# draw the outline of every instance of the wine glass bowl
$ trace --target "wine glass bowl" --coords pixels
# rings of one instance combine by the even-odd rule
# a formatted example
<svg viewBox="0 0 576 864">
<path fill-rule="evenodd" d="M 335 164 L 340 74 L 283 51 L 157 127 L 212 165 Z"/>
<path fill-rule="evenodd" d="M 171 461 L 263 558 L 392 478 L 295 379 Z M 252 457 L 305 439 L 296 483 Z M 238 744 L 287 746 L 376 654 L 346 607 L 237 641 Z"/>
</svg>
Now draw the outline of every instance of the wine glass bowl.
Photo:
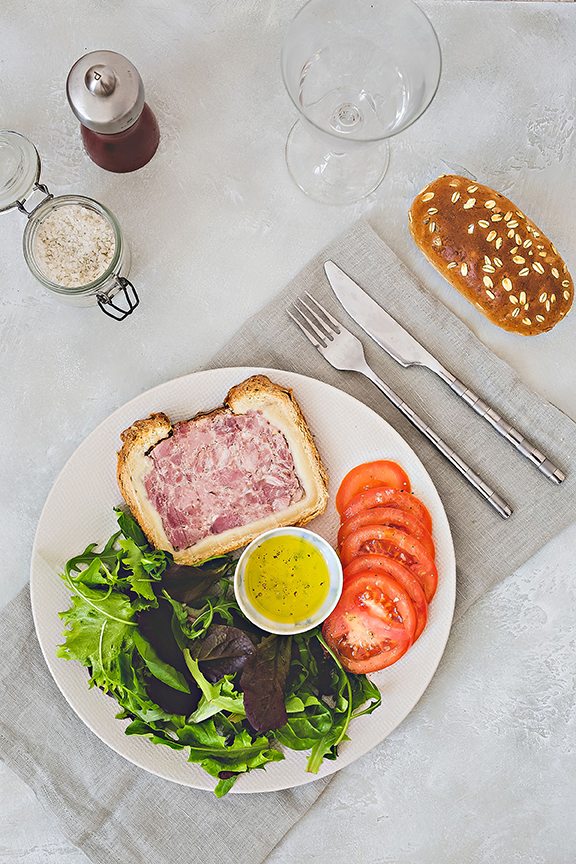
<svg viewBox="0 0 576 864">
<path fill-rule="evenodd" d="M 286 150 L 288 168 L 296 183 L 313 198 L 328 203 L 348 203 L 368 195 L 381 182 L 388 164 L 388 138 L 403 131 L 420 117 L 432 101 L 440 81 L 441 57 L 437 36 L 427 17 L 412 0 L 310 0 L 297 14 L 285 32 L 281 54 L 281 69 L 286 90 L 299 113 L 299 120 L 289 134 Z"/>
</svg>

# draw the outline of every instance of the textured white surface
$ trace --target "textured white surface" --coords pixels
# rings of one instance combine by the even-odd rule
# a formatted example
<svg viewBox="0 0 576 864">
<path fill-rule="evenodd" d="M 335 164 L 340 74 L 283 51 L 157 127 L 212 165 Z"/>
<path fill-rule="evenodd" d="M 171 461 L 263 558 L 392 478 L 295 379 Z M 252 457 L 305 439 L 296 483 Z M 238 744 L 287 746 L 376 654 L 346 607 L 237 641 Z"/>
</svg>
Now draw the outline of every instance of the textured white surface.
<svg viewBox="0 0 576 864">
<path fill-rule="evenodd" d="M 350 864 L 519 864 L 573 864 L 576 847 L 576 824 L 574 818 L 576 767 L 574 697 L 576 666 L 574 659 L 574 625 L 576 606 L 573 554 L 576 531 L 573 527 L 513 576 L 480 601 L 455 625 L 440 667 L 418 706 L 383 744 L 337 775 L 314 806 L 267 858 L 266 864 Z"/>
<path fill-rule="evenodd" d="M 573 274 L 576 270 L 576 165 L 574 51 L 576 23 L 573 4 L 422 0 L 437 30 L 443 51 L 443 78 L 429 112 L 392 144 L 389 173 L 371 199 L 348 208 L 330 208 L 307 200 L 291 182 L 284 164 L 284 141 L 295 116 L 280 79 L 279 54 L 282 31 L 301 3 L 297 0 L 195 0 L 119 0 L 113 5 L 72 0 L 3 0 L 0 9 L 0 125 L 26 134 L 41 151 L 43 180 L 55 194 L 84 194 L 106 203 L 119 220 L 133 252 L 132 276 L 143 301 L 132 317 L 119 325 L 93 309 L 69 309 L 44 294 L 27 270 L 20 250 L 25 218 L 16 212 L 0 216 L 0 370 L 1 437 L 0 606 L 26 582 L 34 532 L 45 498 L 61 468 L 83 439 L 116 408 L 152 386 L 199 368 L 243 321 L 277 293 L 313 254 L 363 214 L 408 267 L 528 383 L 576 420 L 576 313 L 546 336 L 527 341 L 496 330 L 437 276 L 411 245 L 405 214 L 414 194 L 450 163 L 466 166 L 478 179 L 507 193 L 555 241 Z M 575 852 L 574 597 L 576 533 L 573 527 L 472 609 L 453 631 L 442 664 L 420 704 L 384 744 L 338 775 L 307 817 L 288 835 L 267 863 L 451 864 L 569 864 Z M 132 176 L 103 173 L 83 152 L 77 124 L 66 102 L 63 88 L 69 68 L 83 52 L 105 47 L 127 55 L 139 70 L 163 134 L 159 150 L 149 165 Z M 86 862 L 85 856 L 70 847 L 21 782 L 5 769 L 0 774 L 0 862 Z"/>
</svg>

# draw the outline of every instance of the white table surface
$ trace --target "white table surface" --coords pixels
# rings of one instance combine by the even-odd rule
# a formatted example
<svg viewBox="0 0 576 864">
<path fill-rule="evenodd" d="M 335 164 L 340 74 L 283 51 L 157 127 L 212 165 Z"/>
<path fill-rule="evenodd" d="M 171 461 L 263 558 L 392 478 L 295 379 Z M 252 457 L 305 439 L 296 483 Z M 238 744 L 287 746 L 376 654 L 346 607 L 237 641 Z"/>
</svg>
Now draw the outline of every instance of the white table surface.
<svg viewBox="0 0 576 864">
<path fill-rule="evenodd" d="M 195 0 L 86 0 L 2 0 L 0 7 L 0 126 L 21 132 L 35 143 L 42 157 L 42 178 L 54 194 L 81 193 L 103 201 L 117 215 L 133 251 L 132 275 L 142 303 L 127 322 L 112 322 L 97 309 L 70 309 L 45 295 L 26 268 L 20 248 L 25 218 L 15 211 L 0 217 L 0 355 L 1 361 L 0 608 L 26 583 L 35 528 L 47 494 L 63 465 L 88 433 L 115 408 L 151 386 L 199 368 L 325 244 L 363 216 L 423 281 L 531 386 L 576 420 L 576 311 L 547 336 L 525 339 L 495 329 L 433 272 L 412 244 L 406 225 L 407 205 L 424 184 L 446 170 L 441 159 L 464 166 L 480 180 L 509 195 L 553 240 L 576 274 L 576 68 L 576 12 L 572 3 L 421 1 L 438 32 L 443 52 L 443 78 L 436 99 L 423 118 L 392 143 L 390 169 L 378 191 L 358 205 L 331 208 L 308 200 L 293 184 L 284 165 L 284 140 L 295 117 L 278 71 L 281 35 L 301 0 Z M 475 862 L 569 864 L 576 854 L 575 653 L 574 649 L 576 524 L 486 596 L 455 625 L 438 671 L 419 704 L 383 745 L 337 774 L 317 803 L 268 858 L 266 864 L 426 864 Z M 101 171 L 83 152 L 77 123 L 66 103 L 64 85 L 69 68 L 82 53 L 104 47 L 127 55 L 139 69 L 163 135 L 158 153 L 146 168 L 121 177 Z M 32 793 L 6 766 L 0 765 L 0 862 L 78 864 L 89 860 L 63 837 L 52 814 L 44 812 Z"/>
</svg>

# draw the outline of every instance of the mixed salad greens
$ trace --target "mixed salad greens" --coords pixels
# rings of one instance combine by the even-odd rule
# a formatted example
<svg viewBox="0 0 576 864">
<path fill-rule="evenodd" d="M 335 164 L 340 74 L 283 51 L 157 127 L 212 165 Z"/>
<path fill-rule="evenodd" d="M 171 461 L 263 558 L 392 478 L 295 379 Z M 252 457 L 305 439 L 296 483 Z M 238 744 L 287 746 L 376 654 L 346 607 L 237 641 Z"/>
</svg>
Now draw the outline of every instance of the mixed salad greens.
<svg viewBox="0 0 576 864">
<path fill-rule="evenodd" d="M 235 601 L 232 583 L 237 559 L 229 555 L 211 559 L 196 567 L 177 565 L 169 553 L 152 549 L 136 521 L 117 508 L 118 530 L 99 552 L 92 543 L 81 554 L 69 560 L 61 576 L 72 593 L 72 606 L 60 615 L 65 622 L 64 643 L 58 647 L 58 657 L 79 661 L 89 672 L 89 687 L 98 687 L 117 700 L 120 710 L 116 718 L 129 721 L 125 734 L 147 736 L 152 742 L 188 752 L 188 761 L 197 763 L 217 781 L 214 791 L 218 797 L 226 795 L 239 775 L 285 758 L 282 749 L 309 751 L 306 771 L 316 773 L 324 759 L 335 760 L 352 718 L 374 711 L 382 701 L 377 687 L 364 676 L 347 673 L 323 640 L 320 627 L 296 636 L 275 636 L 260 630 L 245 618 Z"/>
</svg>

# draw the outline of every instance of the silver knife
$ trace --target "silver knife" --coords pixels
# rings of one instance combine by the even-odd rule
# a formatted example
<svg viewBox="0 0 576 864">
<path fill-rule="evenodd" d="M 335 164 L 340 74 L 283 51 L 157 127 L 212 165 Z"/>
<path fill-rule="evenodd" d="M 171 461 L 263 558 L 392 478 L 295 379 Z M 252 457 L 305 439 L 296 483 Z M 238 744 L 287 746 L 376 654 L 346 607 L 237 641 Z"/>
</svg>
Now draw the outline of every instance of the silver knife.
<svg viewBox="0 0 576 864">
<path fill-rule="evenodd" d="M 523 455 L 527 458 L 549 479 L 556 484 L 562 483 L 566 475 L 558 468 L 534 445 L 506 421 L 500 415 L 448 370 L 344 272 L 333 261 L 326 261 L 324 268 L 330 284 L 336 296 L 349 315 L 364 329 L 366 333 L 394 359 L 404 367 L 415 365 L 424 366 L 434 372 L 450 386 L 452 390 L 486 420 Z"/>
</svg>

